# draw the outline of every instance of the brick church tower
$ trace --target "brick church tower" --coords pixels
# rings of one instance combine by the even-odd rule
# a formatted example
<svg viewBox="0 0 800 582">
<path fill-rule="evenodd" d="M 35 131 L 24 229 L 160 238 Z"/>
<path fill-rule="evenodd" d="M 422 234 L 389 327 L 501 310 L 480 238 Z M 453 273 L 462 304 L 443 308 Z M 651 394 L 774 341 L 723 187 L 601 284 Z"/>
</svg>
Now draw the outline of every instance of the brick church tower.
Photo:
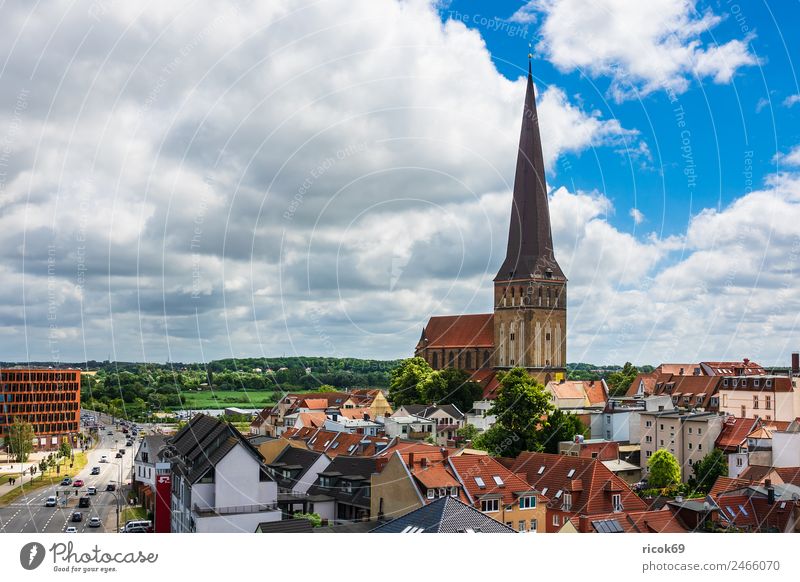
<svg viewBox="0 0 800 582">
<path fill-rule="evenodd" d="M 498 385 L 494 371 L 523 366 L 542 383 L 566 378 L 566 335 L 567 281 L 554 255 L 542 149 L 530 63 L 529 67 L 513 194 L 507 253 L 494 281 L 494 313 L 432 316 L 423 330 L 414 355 L 424 358 L 434 369 L 453 367 L 469 371 L 474 379 L 484 384 L 484 398 L 493 398 Z"/>
<path fill-rule="evenodd" d="M 542 149 L 530 62 L 515 176 L 507 251 L 505 259 L 494 280 L 494 352 L 492 364 L 497 369 L 525 367 L 543 383 L 566 377 L 566 333 L 567 281 L 554 255 Z"/>
</svg>

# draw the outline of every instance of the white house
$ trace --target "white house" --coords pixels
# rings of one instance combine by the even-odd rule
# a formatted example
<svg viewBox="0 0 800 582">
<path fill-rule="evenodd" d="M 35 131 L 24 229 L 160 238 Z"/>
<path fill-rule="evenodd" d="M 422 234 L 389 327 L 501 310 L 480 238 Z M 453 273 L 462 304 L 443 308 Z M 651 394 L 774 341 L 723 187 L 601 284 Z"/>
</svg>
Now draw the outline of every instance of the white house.
<svg viewBox="0 0 800 582">
<path fill-rule="evenodd" d="M 206 415 L 197 415 L 182 429 L 168 440 L 160 458 L 170 463 L 172 476 L 171 517 L 171 531 L 180 533 L 191 532 L 254 532 L 259 523 L 281 520 L 281 513 L 277 505 L 278 488 L 257 450 L 232 426 Z"/>
<path fill-rule="evenodd" d="M 436 422 L 432 420 L 410 415 L 411 416 L 393 416 L 384 418 L 384 425 L 385 435 L 389 438 L 393 438 L 398 437 L 403 439 L 424 440 L 430 437 L 435 438 L 435 430 Z"/>
<path fill-rule="evenodd" d="M 794 419 L 784 431 L 774 431 L 772 434 L 772 466 L 777 467 L 800 467 L 800 419 Z"/>
</svg>

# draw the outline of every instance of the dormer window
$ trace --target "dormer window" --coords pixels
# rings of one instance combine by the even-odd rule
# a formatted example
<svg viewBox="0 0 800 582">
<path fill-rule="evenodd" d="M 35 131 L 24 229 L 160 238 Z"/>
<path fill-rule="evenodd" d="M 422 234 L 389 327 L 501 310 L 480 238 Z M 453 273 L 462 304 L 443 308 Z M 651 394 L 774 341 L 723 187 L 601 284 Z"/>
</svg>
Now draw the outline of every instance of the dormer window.
<svg viewBox="0 0 800 582">
<path fill-rule="evenodd" d="M 432 500 L 435 498 L 435 490 L 430 488 L 428 489 L 427 490 L 427 499 Z"/>
<path fill-rule="evenodd" d="M 613 509 L 615 512 L 622 511 L 623 508 L 621 498 L 621 494 L 612 494 L 612 503 Z"/>
</svg>

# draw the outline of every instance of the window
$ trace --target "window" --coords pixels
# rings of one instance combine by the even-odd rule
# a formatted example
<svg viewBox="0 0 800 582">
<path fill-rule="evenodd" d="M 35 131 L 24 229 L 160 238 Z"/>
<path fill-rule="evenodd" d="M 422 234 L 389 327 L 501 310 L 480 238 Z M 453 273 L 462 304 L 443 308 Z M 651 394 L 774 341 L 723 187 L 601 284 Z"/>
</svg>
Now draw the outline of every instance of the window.
<svg viewBox="0 0 800 582">
<path fill-rule="evenodd" d="M 536 519 L 531 519 L 530 522 L 530 531 L 535 533 L 538 529 L 538 523 Z"/>
<path fill-rule="evenodd" d="M 430 489 L 427 489 L 427 497 L 430 501 L 431 500 L 435 498 L 435 491 L 436 490 L 428 488 Z"/>
<path fill-rule="evenodd" d="M 745 405 L 741 405 L 741 409 L 740 410 L 742 419 L 746 417 L 746 407 Z"/>
<path fill-rule="evenodd" d="M 698 451 L 702 451 L 702 444 L 698 444 L 697 449 Z"/>
<path fill-rule="evenodd" d="M 504 483 L 501 477 L 496 475 L 494 475 L 493 478 L 494 482 L 500 487 L 504 487 Z"/>
<path fill-rule="evenodd" d="M 560 522 L 559 515 L 554 513 L 552 523 L 555 526 L 559 526 L 560 524 Z"/>
<path fill-rule="evenodd" d="M 765 408 L 767 409 L 771 409 L 771 395 L 765 395 Z"/>
<path fill-rule="evenodd" d="M 545 469 L 545 466 L 540 466 L 540 468 L 538 470 L 537 474 L 542 475 Z"/>
<path fill-rule="evenodd" d="M 484 480 L 480 477 L 474 477 L 474 479 L 479 488 L 484 489 L 485 489 L 486 486 Z"/>
<path fill-rule="evenodd" d="M 690 441 L 688 444 L 688 449 L 691 450 L 693 449 L 693 445 Z"/>
<path fill-rule="evenodd" d="M 611 440 L 611 431 L 607 430 L 606 433 L 606 440 Z"/>
<path fill-rule="evenodd" d="M 622 506 L 621 498 L 621 494 L 613 494 L 612 497 L 612 504 L 614 511 L 622 511 L 623 507 Z"/>
<path fill-rule="evenodd" d="M 650 435 L 646 435 L 645 440 L 646 443 L 651 443 L 652 441 L 652 436 Z"/>
<path fill-rule="evenodd" d="M 524 520 L 520 520 L 518 523 L 518 531 L 523 533 L 527 531 L 526 527 L 528 523 Z"/>
<path fill-rule="evenodd" d="M 736 466 L 738 467 L 742 467 L 743 465 L 743 461 L 742 457 L 737 457 L 736 462 Z"/>
<path fill-rule="evenodd" d="M 693 430 L 692 427 L 689 427 L 688 430 L 688 434 L 692 434 Z"/>
<path fill-rule="evenodd" d="M 214 483 L 215 473 L 215 471 L 213 467 L 211 469 L 200 478 L 199 483 Z"/>
<path fill-rule="evenodd" d="M 611 423 L 611 415 L 606 415 L 606 423 L 609 424 Z"/>
<path fill-rule="evenodd" d="M 519 503 L 519 507 L 521 510 L 526 509 L 534 509 L 536 506 L 536 496 L 525 496 L 520 498 Z"/>
<path fill-rule="evenodd" d="M 575 469 L 570 469 L 567 474 L 567 478 L 571 478 L 573 477 L 575 473 Z"/>
<path fill-rule="evenodd" d="M 481 501 L 481 511 L 485 513 L 497 512 L 499 509 L 499 499 L 485 499 Z"/>
<path fill-rule="evenodd" d="M 753 382 L 754 387 L 759 387 L 760 384 L 760 380 L 758 379 L 754 379 Z"/>
<path fill-rule="evenodd" d="M 453 485 L 450 489 L 450 496 L 455 497 L 459 496 L 458 495 L 458 487 L 454 486 Z"/>
<path fill-rule="evenodd" d="M 652 451 L 646 451 L 646 456 L 649 457 L 652 455 Z"/>
<path fill-rule="evenodd" d="M 652 427 L 652 421 L 649 420 L 645 422 L 645 427 L 648 428 Z"/>
<path fill-rule="evenodd" d="M 562 504 L 562 509 L 565 511 L 569 511 L 571 510 L 572 500 L 572 495 L 569 493 L 565 493 L 563 497 Z"/>
<path fill-rule="evenodd" d="M 759 407 L 759 400 L 758 395 L 754 395 L 753 398 L 753 407 L 754 409 L 758 409 Z"/>
<path fill-rule="evenodd" d="M 697 434 L 700 435 L 702 435 L 702 428 L 698 428 L 697 430 Z"/>
</svg>

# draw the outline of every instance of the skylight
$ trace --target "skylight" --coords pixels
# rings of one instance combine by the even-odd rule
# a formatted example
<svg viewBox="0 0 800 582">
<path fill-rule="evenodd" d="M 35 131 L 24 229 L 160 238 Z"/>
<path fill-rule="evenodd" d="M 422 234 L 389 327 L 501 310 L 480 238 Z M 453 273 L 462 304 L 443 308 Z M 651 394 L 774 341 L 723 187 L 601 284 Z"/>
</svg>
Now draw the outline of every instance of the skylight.
<svg viewBox="0 0 800 582">
<path fill-rule="evenodd" d="M 744 516 L 749 516 L 748 512 L 747 511 L 744 507 L 743 505 L 738 505 L 738 507 L 741 512 Z"/>
<path fill-rule="evenodd" d="M 547 491 L 548 491 L 548 487 L 544 487 L 542 491 L 542 495 L 546 495 Z"/>
<path fill-rule="evenodd" d="M 732 507 L 727 507 L 727 509 L 731 517 L 735 517 L 735 513 Z"/>
<path fill-rule="evenodd" d="M 337 449 L 340 443 L 337 441 L 331 445 L 331 449 Z"/>
<path fill-rule="evenodd" d="M 474 477 L 474 479 L 479 488 L 484 489 L 486 486 L 484 480 L 483 481 L 482 477 Z"/>
<path fill-rule="evenodd" d="M 575 473 L 575 469 L 570 469 L 567 475 L 568 478 L 572 478 L 573 477 Z"/>
<path fill-rule="evenodd" d="M 349 447 L 348 448 L 348 452 L 352 452 L 356 447 L 356 445 L 354 444 Z"/>
<path fill-rule="evenodd" d="M 562 490 L 560 490 L 556 493 L 555 497 L 556 499 L 560 498 L 562 494 Z"/>
<path fill-rule="evenodd" d="M 544 470 L 545 470 L 545 466 L 544 465 L 539 468 L 538 473 L 539 475 L 543 474 Z"/>
<path fill-rule="evenodd" d="M 500 476 L 494 475 L 493 478 L 494 482 L 499 486 L 504 486 L 504 482 Z"/>
<path fill-rule="evenodd" d="M 422 533 L 424 529 L 423 527 L 417 526 L 409 525 L 404 528 L 401 533 Z"/>
</svg>

